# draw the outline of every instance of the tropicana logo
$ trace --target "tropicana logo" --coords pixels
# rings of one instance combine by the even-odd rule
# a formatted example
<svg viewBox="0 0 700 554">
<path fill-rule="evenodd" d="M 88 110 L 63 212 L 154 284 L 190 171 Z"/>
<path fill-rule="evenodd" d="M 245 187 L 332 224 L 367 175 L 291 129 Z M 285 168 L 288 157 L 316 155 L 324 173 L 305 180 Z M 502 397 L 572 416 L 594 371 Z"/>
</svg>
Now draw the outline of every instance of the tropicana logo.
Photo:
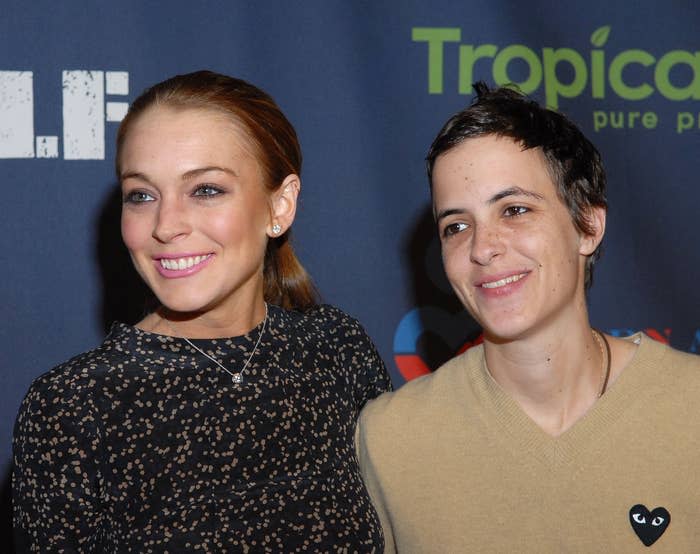
<svg viewBox="0 0 700 554">
<path fill-rule="evenodd" d="M 589 85 L 591 97 L 595 99 L 605 99 L 609 89 L 621 99 L 635 101 L 644 100 L 656 92 L 670 101 L 700 100 L 700 51 L 671 50 L 658 58 L 643 49 L 623 50 L 612 56 L 603 49 L 611 35 L 611 26 L 602 26 L 593 32 L 590 38 L 592 48 L 586 56 L 571 48 L 557 48 L 545 47 L 538 52 L 524 45 L 514 44 L 501 48 L 494 44 L 459 44 L 458 59 L 458 93 L 470 95 L 475 77 L 475 65 L 481 60 L 492 60 L 491 69 L 493 81 L 498 85 L 515 84 L 526 94 L 531 94 L 544 85 L 545 104 L 558 110 L 560 99 L 579 97 Z M 461 30 L 457 28 L 439 28 L 417 27 L 412 29 L 412 41 L 427 43 L 428 57 L 428 93 L 442 95 L 444 88 L 444 54 L 447 43 L 461 43 Z M 649 129 L 656 128 L 659 119 L 654 112 L 630 112 L 625 116 L 620 112 L 595 111 L 593 115 L 595 131 L 610 126 L 616 128 L 633 127 L 635 123 Z M 676 131 L 680 133 L 700 125 L 700 116 L 689 112 L 678 112 L 676 122 Z M 519 82 L 509 76 L 509 68 L 516 59 L 527 67 L 527 78 Z M 678 76 L 685 77 L 691 75 L 682 85 L 678 83 Z M 562 81 L 561 74 L 570 78 Z M 634 79 L 629 79 L 630 73 L 634 73 Z"/>
</svg>

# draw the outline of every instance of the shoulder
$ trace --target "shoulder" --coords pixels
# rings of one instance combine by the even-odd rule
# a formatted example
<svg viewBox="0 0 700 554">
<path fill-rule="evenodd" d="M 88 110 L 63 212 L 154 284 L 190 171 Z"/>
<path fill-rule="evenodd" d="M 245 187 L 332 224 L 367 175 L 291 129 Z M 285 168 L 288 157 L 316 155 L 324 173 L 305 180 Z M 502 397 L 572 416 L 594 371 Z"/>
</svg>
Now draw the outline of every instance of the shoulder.
<svg viewBox="0 0 700 554">
<path fill-rule="evenodd" d="M 640 333 L 626 339 L 639 345 L 638 350 L 632 362 L 641 365 L 649 366 L 653 365 L 657 371 L 671 372 L 675 376 L 682 374 L 687 374 L 687 376 L 700 379 L 700 356 L 675 349 L 668 345 L 652 339 L 648 336 Z"/>
<path fill-rule="evenodd" d="M 23 409 L 28 409 L 32 403 L 35 409 L 37 403 L 47 408 L 53 405 L 58 410 L 67 403 L 81 404 L 88 401 L 92 391 L 103 381 L 106 374 L 113 370 L 122 360 L 126 360 L 128 356 L 123 343 L 123 338 L 116 324 L 111 332 L 101 345 L 91 350 L 81 353 L 49 370 L 35 379 L 30 386 L 23 403 Z"/>
<path fill-rule="evenodd" d="M 688 370 L 694 372 L 694 373 L 700 371 L 700 356 L 695 354 L 678 350 L 671 347 L 670 346 L 657 343 L 659 348 L 663 351 L 665 360 L 673 367 L 682 370 Z M 651 342 L 656 342 L 652 339 L 647 339 Z"/>
<path fill-rule="evenodd" d="M 366 332 L 357 320 L 340 309 L 330 305 L 322 304 L 313 307 L 303 312 L 278 309 L 281 315 L 279 323 L 302 336 L 315 340 L 323 339 L 327 341 L 366 337 Z"/>
<path fill-rule="evenodd" d="M 618 399 L 623 407 L 625 416 L 636 425 L 643 421 L 644 434 L 649 437 L 655 437 L 659 445 L 662 437 L 671 442 L 683 443 L 691 436 L 695 437 L 700 430 L 700 412 L 696 409 L 700 398 L 700 356 L 680 351 L 640 333 L 625 339 L 638 344 L 638 349 L 613 386 L 618 388 L 617 396 L 610 396 Z"/>
<path fill-rule="evenodd" d="M 438 414 L 447 413 L 455 402 L 462 399 L 468 388 L 468 376 L 470 372 L 477 370 L 479 363 L 483 358 L 483 346 L 476 346 L 448 361 L 434 372 L 405 383 L 398 390 L 384 394 L 367 404 L 362 413 L 362 426 L 368 428 L 380 428 L 398 426 L 405 428 L 409 421 L 425 421 L 433 419 Z"/>
<path fill-rule="evenodd" d="M 625 339 L 638 345 L 637 351 L 621 375 L 620 380 L 633 385 L 639 389 L 647 391 L 658 399 L 665 398 L 677 405 L 688 402 L 695 405 L 700 394 L 700 356 L 677 350 L 666 344 L 661 343 L 641 333 L 639 333 Z"/>
<path fill-rule="evenodd" d="M 332 330 L 341 327 L 360 327 L 359 322 L 354 318 L 342 310 L 334 306 L 327 304 L 320 304 L 311 308 L 304 312 L 287 312 L 295 315 L 296 322 L 300 325 Z"/>
<path fill-rule="evenodd" d="M 61 442 L 84 433 L 94 422 L 95 396 L 93 392 L 97 381 L 91 374 L 91 368 L 96 365 L 100 355 L 94 350 L 76 356 L 45 373 L 34 380 L 21 403 L 16 419 L 13 436 L 13 445 L 16 465 L 35 456 L 36 452 L 49 447 L 51 442 Z"/>
<path fill-rule="evenodd" d="M 80 354 L 42 374 L 34 380 L 29 390 L 30 394 L 56 393 L 60 392 L 64 394 L 71 392 L 77 392 L 90 387 L 94 384 L 95 370 L 99 371 L 100 367 L 105 365 L 99 348 Z"/>
</svg>

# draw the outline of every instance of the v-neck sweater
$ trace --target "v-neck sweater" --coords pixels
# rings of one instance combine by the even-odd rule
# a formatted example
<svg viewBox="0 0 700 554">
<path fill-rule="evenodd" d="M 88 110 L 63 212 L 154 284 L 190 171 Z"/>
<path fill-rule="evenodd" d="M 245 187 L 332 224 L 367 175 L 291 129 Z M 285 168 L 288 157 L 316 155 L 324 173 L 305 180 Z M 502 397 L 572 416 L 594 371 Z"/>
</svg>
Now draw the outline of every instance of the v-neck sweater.
<svg viewBox="0 0 700 554">
<path fill-rule="evenodd" d="M 638 349 L 615 383 L 572 427 L 556 438 L 545 433 L 493 379 L 486 368 L 483 346 L 472 348 L 435 371 L 369 403 L 361 415 L 356 439 L 361 469 L 384 528 L 387 552 L 639 552 L 646 548 L 642 540 L 652 541 L 657 552 L 700 552 L 700 357 L 676 351 L 637 334 Z"/>
</svg>

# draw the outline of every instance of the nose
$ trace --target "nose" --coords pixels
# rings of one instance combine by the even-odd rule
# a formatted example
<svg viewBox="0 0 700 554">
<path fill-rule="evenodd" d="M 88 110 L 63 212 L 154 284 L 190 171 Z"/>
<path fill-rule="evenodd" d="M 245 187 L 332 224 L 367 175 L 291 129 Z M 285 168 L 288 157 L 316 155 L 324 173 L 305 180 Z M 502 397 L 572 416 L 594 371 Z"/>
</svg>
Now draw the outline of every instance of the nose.
<svg viewBox="0 0 700 554">
<path fill-rule="evenodd" d="M 484 266 L 492 262 L 494 258 L 503 253 L 504 245 L 502 238 L 498 230 L 491 227 L 475 226 L 473 231 L 470 254 L 470 260 L 474 263 Z"/>
<path fill-rule="evenodd" d="M 171 242 L 189 234 L 192 230 L 189 217 L 186 208 L 181 200 L 173 198 L 162 198 L 159 204 L 152 236 L 157 240 L 164 243 Z"/>
</svg>

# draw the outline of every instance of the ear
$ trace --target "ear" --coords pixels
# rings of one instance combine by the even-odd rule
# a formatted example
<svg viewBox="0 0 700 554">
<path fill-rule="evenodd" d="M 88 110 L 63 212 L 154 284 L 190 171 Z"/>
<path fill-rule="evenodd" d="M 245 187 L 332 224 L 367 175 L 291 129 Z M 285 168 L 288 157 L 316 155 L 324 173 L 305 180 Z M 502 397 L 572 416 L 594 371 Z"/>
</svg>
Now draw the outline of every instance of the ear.
<svg viewBox="0 0 700 554">
<path fill-rule="evenodd" d="M 586 217 L 588 223 L 593 232 L 590 234 L 581 234 L 579 253 L 587 257 L 592 254 L 598 246 L 602 240 L 604 235 L 606 222 L 606 210 L 604 207 L 594 206 L 589 211 Z"/>
<path fill-rule="evenodd" d="M 269 237 L 273 238 L 281 235 L 285 233 L 293 223 L 296 211 L 297 201 L 301 186 L 300 177 L 295 174 L 289 174 L 283 181 L 280 187 L 271 194 L 270 199 L 270 206 L 271 216 L 266 231 Z"/>
</svg>

